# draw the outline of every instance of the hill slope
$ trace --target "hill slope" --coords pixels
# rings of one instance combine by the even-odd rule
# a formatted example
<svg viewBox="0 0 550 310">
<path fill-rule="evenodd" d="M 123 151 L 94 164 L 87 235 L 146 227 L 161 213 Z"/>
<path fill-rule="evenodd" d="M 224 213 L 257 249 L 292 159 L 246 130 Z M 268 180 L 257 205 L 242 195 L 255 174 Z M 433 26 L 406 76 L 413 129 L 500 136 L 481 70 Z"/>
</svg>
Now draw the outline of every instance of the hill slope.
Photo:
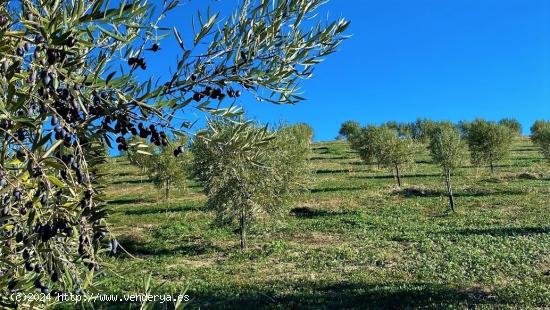
<svg viewBox="0 0 550 310">
<path fill-rule="evenodd" d="M 365 307 L 464 306 L 468 304 L 550 306 L 550 168 L 527 140 L 515 142 L 511 159 L 500 164 L 492 177 L 486 168 L 462 167 L 454 179 L 458 210 L 457 214 L 449 214 L 440 170 L 431 164 L 425 150 L 414 168 L 404 171 L 405 190 L 396 190 L 394 178 L 387 171 L 363 164 L 345 142 L 315 143 L 311 159 L 314 178 L 311 191 L 292 207 L 297 209 L 277 217 L 260 219 L 251 232 L 250 250 L 242 254 L 239 250 L 235 227 L 212 227 L 213 214 L 201 208 L 205 200 L 200 187 L 190 182 L 188 190 L 179 193 L 169 202 L 157 202 L 157 190 L 145 180 L 140 182 L 139 172 L 122 158 L 112 159 L 107 170 L 112 174 L 106 192 L 112 212 L 110 223 L 121 244 L 140 260 L 123 255 L 109 259 L 119 277 L 110 271 L 103 284 L 106 292 L 143 292 L 142 280 L 151 273 L 156 282 L 168 280 L 161 292 L 178 291 L 188 285 L 193 307 L 250 307 L 258 305 L 266 307 Z"/>
</svg>

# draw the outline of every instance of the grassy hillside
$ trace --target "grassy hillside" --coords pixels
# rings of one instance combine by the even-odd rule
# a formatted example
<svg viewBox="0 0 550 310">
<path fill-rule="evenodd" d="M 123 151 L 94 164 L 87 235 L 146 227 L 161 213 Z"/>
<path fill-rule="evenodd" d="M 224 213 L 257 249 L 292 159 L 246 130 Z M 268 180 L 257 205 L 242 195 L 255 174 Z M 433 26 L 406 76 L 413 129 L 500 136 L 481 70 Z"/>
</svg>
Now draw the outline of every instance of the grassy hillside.
<svg viewBox="0 0 550 310">
<path fill-rule="evenodd" d="M 106 192 L 112 212 L 110 223 L 121 244 L 138 259 L 122 254 L 108 261 L 113 265 L 102 285 L 106 291 L 118 293 L 143 291 L 142 281 L 151 273 L 156 282 L 169 281 L 159 292 L 179 291 L 189 285 L 188 293 L 192 298 L 191 307 L 250 307 L 258 305 L 266 307 L 313 307 L 317 308 L 352 307 L 458 306 L 480 304 L 491 306 L 550 306 L 550 178 L 549 167 L 528 140 L 515 142 L 512 157 L 498 166 L 496 174 L 491 176 L 486 168 L 463 166 L 454 179 L 458 210 L 457 214 L 449 214 L 442 177 L 425 152 L 417 161 L 416 166 L 404 171 L 404 189 L 396 190 L 394 178 L 387 171 L 363 164 L 344 142 L 316 143 L 311 158 L 314 179 L 311 192 L 277 217 L 260 219 L 250 233 L 250 251 L 240 252 L 235 226 L 217 227 L 210 225 L 214 215 L 202 208 L 205 199 L 200 187 L 190 182 L 187 190 L 179 193 L 169 202 L 158 201 L 156 189 L 121 157 L 109 162 L 109 182 Z"/>
</svg>

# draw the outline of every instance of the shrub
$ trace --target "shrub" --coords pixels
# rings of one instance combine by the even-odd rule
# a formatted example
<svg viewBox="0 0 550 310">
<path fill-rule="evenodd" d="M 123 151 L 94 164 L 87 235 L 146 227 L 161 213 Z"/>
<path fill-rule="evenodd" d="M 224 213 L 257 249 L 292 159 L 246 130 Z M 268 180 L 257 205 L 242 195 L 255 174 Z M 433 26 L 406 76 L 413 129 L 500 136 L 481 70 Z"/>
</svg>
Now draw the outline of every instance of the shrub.
<svg viewBox="0 0 550 310">
<path fill-rule="evenodd" d="M 470 123 L 467 134 L 467 140 L 471 156 L 471 159 L 474 164 L 489 164 L 492 172 L 494 172 L 494 163 L 505 158 L 509 153 L 513 137 L 513 133 L 508 127 L 492 122 L 488 122 L 484 120 L 478 119 Z"/>
<path fill-rule="evenodd" d="M 550 121 L 539 121 L 534 122 L 536 123 L 531 127 L 531 139 L 533 143 L 539 147 L 540 151 L 545 158 L 550 162 Z"/>
<path fill-rule="evenodd" d="M 121 152 L 128 148 L 127 139 L 132 136 L 151 138 L 156 146 L 167 144 L 165 131 L 181 132 L 172 119 L 184 109 L 195 108 L 205 113 L 228 117 L 240 111 L 232 107 L 242 91 L 247 91 L 266 101 L 287 104 L 296 103 L 302 99 L 298 94 L 298 81 L 311 75 L 320 58 L 332 53 L 344 38 L 341 34 L 349 24 L 342 19 L 326 26 L 305 29 L 304 21 L 309 21 L 324 1 L 291 0 L 272 6 L 270 1 L 244 1 L 231 18 L 221 19 L 218 14 L 201 14 L 200 23 L 195 23 L 196 35 L 190 40 L 183 40 L 175 28 L 158 27 L 160 22 L 177 4 L 176 0 L 159 2 L 157 10 L 146 1 L 107 1 L 56 1 L 4 1 L 0 7 L 0 88 L 2 108 L 0 112 L 0 132 L 3 142 L 0 146 L 0 191 L 3 213 L 0 221 L 0 305 L 15 306 L 8 298 L 13 292 L 26 293 L 38 290 L 46 293 L 53 289 L 67 292 L 86 291 L 100 265 L 102 248 L 110 243 L 105 221 L 107 213 L 100 199 L 100 184 L 95 176 L 106 146 L 116 146 Z M 157 80 L 156 74 L 148 74 L 147 58 L 150 53 L 163 53 L 159 40 L 172 33 L 182 49 L 182 55 L 174 60 L 173 73 Z M 188 128 L 192 119 L 182 123 Z"/>
<path fill-rule="evenodd" d="M 451 179 L 452 171 L 463 163 L 466 152 L 466 146 L 460 136 L 458 129 L 452 123 L 441 123 L 435 126 L 430 136 L 430 142 L 428 147 L 433 161 L 442 168 L 445 179 L 445 183 L 451 210 L 455 212 L 455 203 L 452 188 Z"/>
<path fill-rule="evenodd" d="M 217 223 L 229 223 L 235 220 L 239 222 L 240 244 L 242 249 L 247 248 L 247 231 L 255 216 L 264 213 L 274 213 L 300 189 L 304 187 L 307 179 L 310 134 L 306 134 L 303 126 L 285 126 L 274 132 L 250 122 L 241 123 L 232 121 L 217 120 L 209 122 L 209 127 L 198 136 L 192 145 L 193 161 L 192 170 L 195 176 L 203 185 L 208 198 L 206 205 L 217 212 Z"/>
</svg>

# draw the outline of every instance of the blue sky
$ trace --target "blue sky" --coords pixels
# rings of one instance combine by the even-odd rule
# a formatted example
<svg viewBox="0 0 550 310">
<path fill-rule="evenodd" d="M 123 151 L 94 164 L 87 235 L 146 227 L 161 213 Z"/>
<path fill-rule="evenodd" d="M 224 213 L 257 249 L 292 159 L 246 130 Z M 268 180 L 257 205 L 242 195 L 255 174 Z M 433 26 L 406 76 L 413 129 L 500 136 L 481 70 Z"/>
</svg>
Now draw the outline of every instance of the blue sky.
<svg viewBox="0 0 550 310">
<path fill-rule="evenodd" d="M 308 100 L 293 106 L 280 106 L 255 101 L 245 97 L 241 103 L 245 106 L 248 116 L 263 122 L 306 122 L 315 129 L 315 140 L 330 140 L 336 136 L 341 123 L 349 119 L 364 123 L 379 123 L 391 120 L 412 121 L 419 117 L 455 121 L 480 117 L 495 120 L 505 117 L 514 117 L 521 121 L 526 132 L 535 119 L 550 118 L 550 0 L 383 0 L 372 1 L 346 0 L 331 0 L 322 10 L 323 15 L 333 19 L 344 17 L 353 21 L 347 33 L 353 36 L 343 43 L 338 53 L 330 56 L 316 71 L 314 77 L 303 84 L 303 94 Z M 202 1 L 185 1 L 163 24 L 177 26 L 184 36 L 190 34 L 190 14 L 209 3 L 213 9 L 225 12 L 236 4 L 238 0 Z M 163 52 L 151 60 L 156 74 L 163 74 L 163 62 L 180 52 L 173 42 L 167 42 Z"/>
</svg>

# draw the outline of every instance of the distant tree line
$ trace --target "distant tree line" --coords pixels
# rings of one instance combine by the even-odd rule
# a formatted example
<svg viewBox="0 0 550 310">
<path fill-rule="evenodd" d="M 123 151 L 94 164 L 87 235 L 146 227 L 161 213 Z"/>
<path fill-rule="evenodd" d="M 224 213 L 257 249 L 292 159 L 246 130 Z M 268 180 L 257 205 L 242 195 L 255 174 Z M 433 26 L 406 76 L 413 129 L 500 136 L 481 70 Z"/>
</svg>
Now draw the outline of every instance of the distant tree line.
<svg viewBox="0 0 550 310">
<path fill-rule="evenodd" d="M 522 128 L 520 123 L 516 119 L 506 118 L 496 122 L 479 119 L 472 121 L 462 121 L 456 124 L 449 122 L 438 122 L 427 119 L 418 119 L 414 122 L 407 123 L 390 121 L 378 126 L 370 125 L 362 127 L 357 121 L 347 121 L 342 124 L 339 133 L 339 137 L 347 139 L 351 146 L 365 163 L 378 165 L 378 167 L 391 168 L 396 179 L 399 188 L 402 184 L 402 170 L 414 163 L 418 148 L 426 144 L 432 158 L 433 162 L 441 166 L 451 209 L 455 211 L 455 203 L 452 188 L 451 177 L 454 170 L 465 162 L 468 153 L 472 164 L 479 166 L 487 165 L 494 174 L 496 163 L 509 156 L 513 138 L 521 136 Z M 545 158 L 550 158 L 550 122 L 544 121 L 537 121 L 531 128 L 531 139 L 540 149 Z"/>
</svg>

